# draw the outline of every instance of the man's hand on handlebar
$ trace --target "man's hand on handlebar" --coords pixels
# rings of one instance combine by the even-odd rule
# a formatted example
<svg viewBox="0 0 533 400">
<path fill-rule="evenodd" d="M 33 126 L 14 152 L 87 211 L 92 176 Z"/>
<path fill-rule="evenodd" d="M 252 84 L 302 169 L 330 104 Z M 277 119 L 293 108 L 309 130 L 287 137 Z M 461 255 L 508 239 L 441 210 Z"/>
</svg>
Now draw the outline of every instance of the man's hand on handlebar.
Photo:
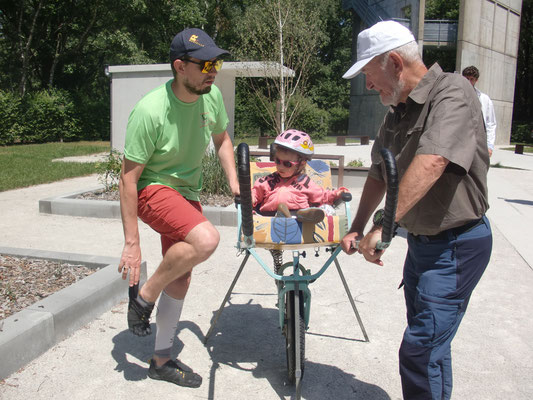
<svg viewBox="0 0 533 400">
<path fill-rule="evenodd" d="M 365 259 L 370 262 L 378 265 L 383 267 L 383 263 L 380 259 L 384 252 L 384 250 L 376 250 L 376 245 L 381 239 L 382 231 L 382 227 L 374 226 L 371 231 L 366 234 L 359 244 L 359 252 L 362 253 Z"/>
<path fill-rule="evenodd" d="M 354 254 L 354 253 L 359 251 L 359 242 L 363 237 L 363 236 L 356 232 L 351 232 L 346 235 L 343 238 L 341 242 L 341 247 L 345 253 L 350 254 L 348 255 Z"/>
<path fill-rule="evenodd" d="M 373 227 L 373 229 L 367 233 L 364 237 L 356 232 L 349 233 L 341 240 L 341 247 L 345 253 L 350 255 L 358 252 L 362 254 L 366 260 L 383 267 L 383 263 L 380 259 L 384 251 L 376 250 L 376 246 L 381 237 L 382 227 Z"/>
</svg>

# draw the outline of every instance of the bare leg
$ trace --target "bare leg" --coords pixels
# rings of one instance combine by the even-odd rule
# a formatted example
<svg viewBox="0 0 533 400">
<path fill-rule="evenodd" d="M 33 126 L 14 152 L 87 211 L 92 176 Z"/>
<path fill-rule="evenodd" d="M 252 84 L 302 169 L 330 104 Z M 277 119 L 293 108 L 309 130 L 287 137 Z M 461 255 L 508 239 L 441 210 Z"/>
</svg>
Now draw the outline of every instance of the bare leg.
<svg viewBox="0 0 533 400">
<path fill-rule="evenodd" d="M 190 283 L 190 273 L 193 267 L 208 259 L 217 247 L 220 239 L 220 235 L 216 229 L 210 222 L 206 221 L 193 228 L 186 237 L 184 241 L 176 243 L 169 248 L 159 266 L 154 273 L 141 288 L 140 293 L 141 297 L 149 302 L 155 302 L 163 290 L 166 288 L 166 293 L 174 298 L 180 299 L 184 298 Z"/>
</svg>

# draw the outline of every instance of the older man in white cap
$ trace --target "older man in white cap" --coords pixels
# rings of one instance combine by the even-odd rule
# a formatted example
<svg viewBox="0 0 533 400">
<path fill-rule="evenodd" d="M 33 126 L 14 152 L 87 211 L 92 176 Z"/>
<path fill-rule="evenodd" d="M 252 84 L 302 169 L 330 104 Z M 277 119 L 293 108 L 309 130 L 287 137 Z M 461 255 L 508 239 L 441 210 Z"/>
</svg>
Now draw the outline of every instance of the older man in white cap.
<svg viewBox="0 0 533 400">
<path fill-rule="evenodd" d="M 452 387 L 451 344 L 467 307 L 471 295 L 489 262 L 492 246 L 491 228 L 485 215 L 488 205 L 486 178 L 489 164 L 486 139 L 479 102 L 473 88 L 461 75 L 446 73 L 436 64 L 428 70 L 421 59 L 415 39 L 408 29 L 393 21 L 383 21 L 358 34 L 357 61 L 343 77 L 349 80 L 361 72 L 365 73 L 367 89 L 377 91 L 383 104 L 391 106 L 378 133 L 372 151 L 372 162 L 357 212 L 350 230 L 341 243 L 348 255 L 358 251 L 369 261 L 381 265 L 382 252 L 375 251 L 376 242 L 381 238 L 383 215 L 380 209 L 374 214 L 373 227 L 364 235 L 364 228 L 384 196 L 386 184 L 380 151 L 384 147 L 390 149 L 396 157 L 400 183 L 395 222 L 408 231 L 408 250 L 404 266 L 403 281 L 408 323 L 399 352 L 400 370 L 403 394 L 405 399 L 450 399 Z"/>
</svg>

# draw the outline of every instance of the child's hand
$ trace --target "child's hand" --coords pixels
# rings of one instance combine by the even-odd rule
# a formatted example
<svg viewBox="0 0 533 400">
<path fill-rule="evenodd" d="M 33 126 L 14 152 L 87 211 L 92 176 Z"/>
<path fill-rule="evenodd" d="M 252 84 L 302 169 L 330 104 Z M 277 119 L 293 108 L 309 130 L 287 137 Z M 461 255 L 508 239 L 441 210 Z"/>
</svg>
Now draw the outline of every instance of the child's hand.
<svg viewBox="0 0 533 400">
<path fill-rule="evenodd" d="M 340 187 L 338 190 L 337 188 L 336 195 L 337 200 L 341 195 L 343 193 L 349 193 L 349 190 L 345 187 Z"/>
</svg>

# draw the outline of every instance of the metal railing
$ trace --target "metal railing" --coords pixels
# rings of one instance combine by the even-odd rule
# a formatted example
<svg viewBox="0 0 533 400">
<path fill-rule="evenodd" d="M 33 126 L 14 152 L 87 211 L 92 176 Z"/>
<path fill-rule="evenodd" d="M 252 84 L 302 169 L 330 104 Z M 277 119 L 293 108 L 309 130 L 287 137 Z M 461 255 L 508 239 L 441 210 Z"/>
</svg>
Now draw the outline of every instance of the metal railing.
<svg viewBox="0 0 533 400">
<path fill-rule="evenodd" d="M 424 45 L 435 45 L 439 46 L 444 45 L 454 45 L 457 41 L 458 26 L 458 22 L 453 20 L 425 20 L 424 25 Z"/>
<path fill-rule="evenodd" d="M 458 22 L 455 20 L 424 20 L 424 45 L 428 46 L 435 45 L 440 46 L 453 45 L 457 42 Z M 411 24 L 409 19 L 401 18 L 391 18 L 409 29 L 411 29 Z"/>
</svg>

